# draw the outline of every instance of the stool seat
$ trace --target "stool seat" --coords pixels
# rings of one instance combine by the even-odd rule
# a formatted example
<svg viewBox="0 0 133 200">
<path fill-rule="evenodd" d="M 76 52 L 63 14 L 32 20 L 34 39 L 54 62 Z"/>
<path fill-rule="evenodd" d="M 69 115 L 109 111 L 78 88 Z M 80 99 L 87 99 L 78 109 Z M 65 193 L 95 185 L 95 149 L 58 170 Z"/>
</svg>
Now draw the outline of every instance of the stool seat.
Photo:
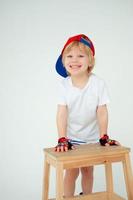
<svg viewBox="0 0 133 200">
<path fill-rule="evenodd" d="M 126 147 L 120 146 L 102 146 L 98 143 L 99 144 L 90 144 L 75 146 L 77 147 L 73 150 L 66 152 L 56 152 L 55 153 L 54 148 L 48 148 L 44 149 L 45 158 L 44 169 L 43 187 L 42 200 L 48 200 L 49 182 L 50 165 L 56 168 L 56 198 L 52 199 L 54 200 L 100 200 L 98 199 L 105 200 L 124 200 L 124 198 L 120 197 L 118 194 L 114 193 L 113 188 L 112 165 L 113 162 L 122 162 L 125 180 L 128 199 L 129 200 L 133 200 L 133 179 L 130 160 L 129 154 L 130 150 L 131 149 Z M 106 184 L 106 191 L 99 192 L 93 193 L 87 195 L 77 196 L 66 198 L 63 197 L 63 170 L 65 169 L 78 168 L 88 166 L 99 165 L 102 164 L 105 166 Z"/>
</svg>

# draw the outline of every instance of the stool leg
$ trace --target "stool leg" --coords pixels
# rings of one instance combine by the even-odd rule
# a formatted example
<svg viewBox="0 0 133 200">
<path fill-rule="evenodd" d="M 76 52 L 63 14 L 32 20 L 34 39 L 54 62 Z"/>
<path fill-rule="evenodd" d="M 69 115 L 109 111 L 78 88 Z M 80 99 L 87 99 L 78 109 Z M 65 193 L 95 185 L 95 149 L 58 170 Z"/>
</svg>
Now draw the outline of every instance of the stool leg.
<svg viewBox="0 0 133 200">
<path fill-rule="evenodd" d="M 42 196 L 42 200 L 48 200 L 49 186 L 49 177 L 50 169 L 50 165 L 47 161 L 47 156 L 45 156 L 44 166 L 44 170 L 43 174 L 44 172 L 43 181 L 43 187 Z"/>
<path fill-rule="evenodd" d="M 111 200 L 112 199 L 113 189 L 113 183 L 112 168 L 112 164 L 110 162 L 106 162 L 108 163 L 105 163 L 105 167 L 106 181 L 106 190 L 108 194 L 108 199 Z"/>
<path fill-rule="evenodd" d="M 56 200 L 63 200 L 63 164 L 59 162 L 58 164 L 57 162 L 56 169 Z"/>
<path fill-rule="evenodd" d="M 129 200 L 133 200 L 133 178 L 131 166 L 129 155 L 128 153 L 126 154 L 125 154 L 123 162 L 123 167 L 125 180 L 127 193 L 128 199 Z"/>
</svg>

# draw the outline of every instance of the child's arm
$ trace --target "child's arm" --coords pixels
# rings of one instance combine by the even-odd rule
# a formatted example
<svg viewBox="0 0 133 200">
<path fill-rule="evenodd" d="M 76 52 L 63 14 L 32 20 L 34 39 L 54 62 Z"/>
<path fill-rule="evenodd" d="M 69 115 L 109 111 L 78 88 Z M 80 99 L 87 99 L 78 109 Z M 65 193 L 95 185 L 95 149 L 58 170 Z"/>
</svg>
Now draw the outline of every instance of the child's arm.
<svg viewBox="0 0 133 200">
<path fill-rule="evenodd" d="M 67 123 L 67 114 L 68 116 L 67 110 L 67 106 L 63 105 L 58 105 L 57 112 L 56 120 L 57 124 L 57 126 L 58 134 L 59 138 L 64 137 L 66 137 Z"/>
<path fill-rule="evenodd" d="M 101 137 L 105 134 L 107 134 L 108 124 L 108 113 L 107 106 L 105 105 L 101 105 L 103 106 L 98 106 L 97 111 L 97 118 L 99 126 L 100 136 Z"/>
<path fill-rule="evenodd" d="M 108 113 L 107 106 L 105 105 L 101 105 L 103 106 L 98 106 L 97 111 L 97 117 L 99 126 L 100 136 L 100 140 L 99 140 L 101 145 L 105 146 L 112 145 L 120 145 L 120 143 L 118 141 L 109 139 L 108 132 L 107 134 L 108 130 L 107 132 L 108 126 Z"/>
<path fill-rule="evenodd" d="M 58 135 L 59 137 L 57 146 L 55 147 L 55 151 L 59 152 L 62 151 L 60 152 L 67 151 L 69 149 L 73 149 L 73 145 L 72 145 L 67 137 L 67 119 L 68 113 L 67 106 L 63 105 L 58 105 L 57 111 L 57 115 L 56 119 L 57 123 Z"/>
</svg>

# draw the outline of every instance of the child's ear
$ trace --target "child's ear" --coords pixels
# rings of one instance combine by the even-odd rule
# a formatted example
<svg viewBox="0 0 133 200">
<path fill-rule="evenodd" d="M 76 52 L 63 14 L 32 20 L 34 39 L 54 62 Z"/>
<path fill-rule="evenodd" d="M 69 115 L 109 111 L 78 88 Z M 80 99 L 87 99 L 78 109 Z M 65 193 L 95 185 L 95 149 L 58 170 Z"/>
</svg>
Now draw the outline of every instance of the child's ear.
<svg viewBox="0 0 133 200">
<path fill-rule="evenodd" d="M 91 70 L 92 72 L 93 66 L 88 66 L 88 71 L 90 74 Z"/>
</svg>

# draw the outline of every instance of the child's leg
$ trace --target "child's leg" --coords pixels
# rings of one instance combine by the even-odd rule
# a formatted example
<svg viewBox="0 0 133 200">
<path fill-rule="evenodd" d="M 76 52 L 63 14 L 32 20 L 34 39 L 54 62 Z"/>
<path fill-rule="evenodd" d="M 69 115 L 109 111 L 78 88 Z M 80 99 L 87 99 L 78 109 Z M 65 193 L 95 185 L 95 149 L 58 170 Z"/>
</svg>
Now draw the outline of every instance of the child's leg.
<svg viewBox="0 0 133 200">
<path fill-rule="evenodd" d="M 66 170 L 64 180 L 64 195 L 65 197 L 69 197 L 74 195 L 75 187 L 75 183 L 77 178 L 79 174 L 79 169 L 77 168 L 73 169 Z"/>
<path fill-rule="evenodd" d="M 83 194 L 87 194 L 92 192 L 93 182 L 93 166 L 89 166 L 91 167 L 85 167 L 81 168 L 81 175 L 82 173 L 81 182 Z"/>
</svg>

